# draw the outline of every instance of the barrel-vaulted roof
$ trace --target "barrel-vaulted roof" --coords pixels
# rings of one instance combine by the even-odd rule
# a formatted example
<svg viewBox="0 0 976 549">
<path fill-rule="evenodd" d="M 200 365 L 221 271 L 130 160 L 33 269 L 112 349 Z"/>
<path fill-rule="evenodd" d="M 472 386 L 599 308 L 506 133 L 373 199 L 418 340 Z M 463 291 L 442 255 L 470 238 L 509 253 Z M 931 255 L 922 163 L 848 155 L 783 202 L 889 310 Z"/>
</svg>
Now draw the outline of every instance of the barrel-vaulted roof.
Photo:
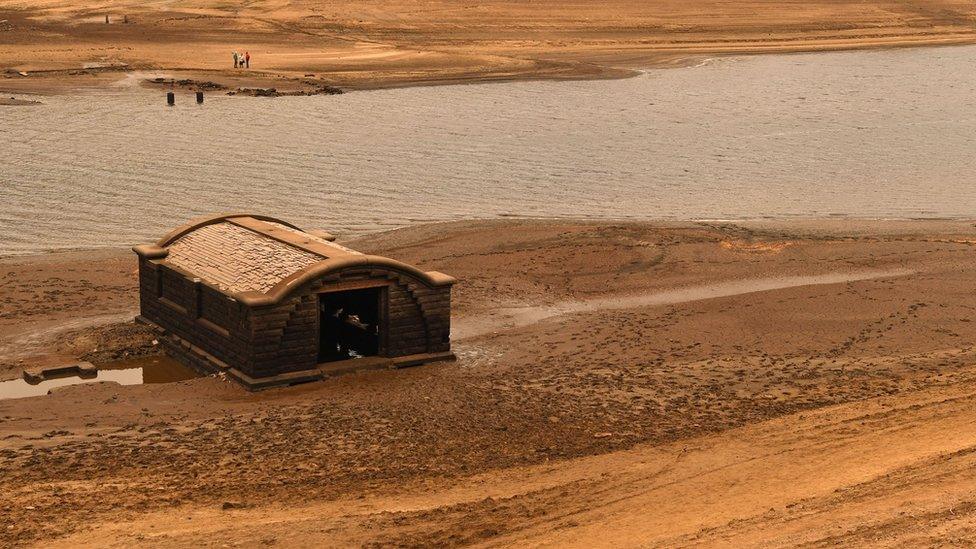
<svg viewBox="0 0 976 549">
<path fill-rule="evenodd" d="M 307 232 L 278 219 L 248 214 L 230 214 L 199 219 L 172 231 L 155 244 L 137 246 L 132 249 L 142 257 L 165 265 L 208 284 L 251 305 L 268 305 L 277 303 L 306 281 L 351 267 L 364 266 L 390 269 L 412 276 L 422 283 L 432 287 L 453 284 L 453 278 L 438 272 L 425 272 L 388 258 L 363 254 L 335 243 L 329 234 Z"/>
</svg>

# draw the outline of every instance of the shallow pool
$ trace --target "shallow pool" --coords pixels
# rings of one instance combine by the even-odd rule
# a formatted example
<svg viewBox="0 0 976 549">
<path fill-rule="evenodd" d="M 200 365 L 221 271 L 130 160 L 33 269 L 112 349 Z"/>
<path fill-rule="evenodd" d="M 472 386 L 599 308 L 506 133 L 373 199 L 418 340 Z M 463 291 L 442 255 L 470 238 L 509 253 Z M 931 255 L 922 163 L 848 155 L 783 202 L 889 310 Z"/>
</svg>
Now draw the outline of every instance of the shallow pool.
<svg viewBox="0 0 976 549">
<path fill-rule="evenodd" d="M 150 383 L 167 383 L 192 379 L 200 375 L 166 356 L 156 356 L 120 361 L 100 366 L 96 376 L 90 377 L 69 376 L 61 378 L 46 380 L 36 384 L 32 384 L 23 379 L 18 379 L 0 382 L 0 399 L 21 398 L 48 394 L 51 389 L 73 385 L 97 382 L 113 382 L 123 385 L 134 385 Z"/>
</svg>

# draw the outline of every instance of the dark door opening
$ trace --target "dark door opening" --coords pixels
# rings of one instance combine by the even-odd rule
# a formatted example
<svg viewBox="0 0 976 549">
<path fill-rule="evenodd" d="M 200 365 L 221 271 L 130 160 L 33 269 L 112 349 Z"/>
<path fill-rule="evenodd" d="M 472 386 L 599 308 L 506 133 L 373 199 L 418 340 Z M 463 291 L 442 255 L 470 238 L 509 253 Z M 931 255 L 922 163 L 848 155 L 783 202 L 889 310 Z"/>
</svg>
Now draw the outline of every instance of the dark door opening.
<svg viewBox="0 0 976 549">
<path fill-rule="evenodd" d="M 371 288 L 325 293 L 319 295 L 320 336 L 318 361 L 321 363 L 376 355 L 379 351 L 380 333 L 380 303 L 382 288 Z"/>
</svg>

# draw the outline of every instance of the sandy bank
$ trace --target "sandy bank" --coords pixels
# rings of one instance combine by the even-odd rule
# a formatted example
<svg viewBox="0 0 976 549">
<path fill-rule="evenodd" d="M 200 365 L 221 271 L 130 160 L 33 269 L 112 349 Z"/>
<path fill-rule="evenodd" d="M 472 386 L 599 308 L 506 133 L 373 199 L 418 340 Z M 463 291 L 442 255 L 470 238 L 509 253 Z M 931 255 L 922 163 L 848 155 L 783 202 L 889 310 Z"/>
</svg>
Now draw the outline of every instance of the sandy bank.
<svg viewBox="0 0 976 549">
<path fill-rule="evenodd" d="M 42 103 L 35 100 L 20 99 L 13 97 L 8 98 L 0 98 L 0 106 L 27 106 L 38 105 Z"/>
<path fill-rule="evenodd" d="M 490 1 L 473 5 L 444 1 L 419 5 L 398 0 L 365 3 L 345 0 L 335 3 L 257 1 L 244 6 L 204 0 L 136 5 L 118 0 L 107 1 L 95 9 L 83 1 L 30 3 L 0 0 L 0 90 L 15 92 L 57 92 L 76 87 L 103 86 L 130 70 L 157 71 L 171 77 L 217 82 L 230 87 L 272 87 L 284 91 L 313 90 L 326 84 L 348 89 L 523 79 L 609 78 L 630 74 L 630 69 L 681 64 L 690 59 L 722 55 L 974 43 L 976 10 L 970 1 L 950 0 L 835 2 L 823 0 L 802 3 L 779 1 L 714 3 L 678 0 L 651 3 L 632 0 L 590 3 Z M 231 55 L 233 49 L 252 53 L 251 70 L 234 70 Z"/>
<path fill-rule="evenodd" d="M 372 372 L 271 392 L 248 395 L 231 383 L 209 378 L 164 385 L 79 387 L 50 396 L 0 402 L 0 541 L 13 544 L 61 541 L 69 546 L 192 545 L 202 540 L 279 542 L 287 546 L 315 540 L 410 545 L 487 542 L 561 545 L 569 539 L 670 544 L 709 540 L 903 540 L 908 531 L 923 537 L 947 530 L 966 536 L 942 511 L 961 513 L 965 483 L 947 499 L 929 500 L 933 479 L 966 472 L 937 455 L 962 451 L 966 430 L 941 438 L 945 422 L 968 426 L 976 360 L 972 281 L 976 232 L 971 222 L 606 223 L 494 221 L 427 225 L 364 237 L 354 247 L 450 273 L 461 280 L 454 295 L 456 326 L 493 324 L 454 342 L 459 361 L 393 372 Z M 0 260 L 0 341 L 3 378 L 15 377 L 26 365 L 95 352 L 93 362 L 146 348 L 138 333 L 102 315 L 132 315 L 136 306 L 132 258 L 120 250 L 90 256 L 79 252 Z M 795 281 L 689 300 L 649 301 L 641 296 L 757 280 Z M 591 304 L 526 323 L 513 322 L 501 312 L 567 304 Z M 905 529 L 904 511 L 925 517 Z M 753 453 L 767 456 L 768 467 L 754 467 Z M 107 324 L 90 328 L 74 324 L 85 319 Z M 600 529 L 607 519 L 619 527 Z"/>
</svg>

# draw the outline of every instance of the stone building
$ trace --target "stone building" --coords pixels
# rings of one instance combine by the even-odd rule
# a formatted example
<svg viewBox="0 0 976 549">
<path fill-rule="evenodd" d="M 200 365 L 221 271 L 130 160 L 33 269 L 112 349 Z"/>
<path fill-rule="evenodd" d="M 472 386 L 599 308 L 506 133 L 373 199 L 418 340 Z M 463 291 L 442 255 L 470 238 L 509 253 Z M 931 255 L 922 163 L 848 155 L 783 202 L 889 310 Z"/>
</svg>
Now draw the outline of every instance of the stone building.
<svg viewBox="0 0 976 549">
<path fill-rule="evenodd" d="M 438 272 L 426 272 L 389 258 L 363 254 L 335 243 L 328 233 L 304 231 L 284 221 L 258 215 L 236 214 L 201 219 L 172 231 L 155 244 L 133 247 L 139 259 L 141 321 L 156 327 L 167 354 L 203 373 L 224 372 L 250 389 L 304 382 L 354 369 L 404 366 L 453 358 L 450 348 L 450 296 L 454 278 Z"/>
</svg>

